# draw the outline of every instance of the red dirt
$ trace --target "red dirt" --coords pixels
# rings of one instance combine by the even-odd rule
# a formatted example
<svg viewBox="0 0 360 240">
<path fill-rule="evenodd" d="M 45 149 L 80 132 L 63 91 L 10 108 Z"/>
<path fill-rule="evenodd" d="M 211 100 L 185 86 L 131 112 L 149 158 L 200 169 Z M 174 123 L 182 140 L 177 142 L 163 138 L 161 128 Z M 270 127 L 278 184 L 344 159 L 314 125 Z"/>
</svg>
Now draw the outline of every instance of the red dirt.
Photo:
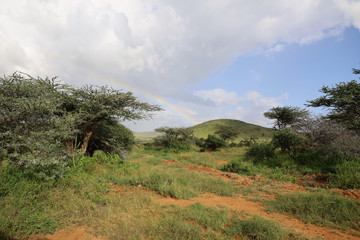
<svg viewBox="0 0 360 240">
<path fill-rule="evenodd" d="M 227 164 L 229 161 L 230 160 L 218 160 L 217 163 L 219 165 Z"/>
<path fill-rule="evenodd" d="M 62 230 L 58 231 L 53 234 L 49 234 L 45 236 L 36 238 L 33 239 L 40 240 L 105 240 L 105 238 L 97 236 L 91 234 L 87 228 L 83 226 L 79 226 L 72 229 Z"/>
<path fill-rule="evenodd" d="M 299 233 L 303 233 L 305 237 L 336 240 L 345 239 L 360 239 L 358 237 L 345 233 L 338 229 L 330 229 L 311 224 L 306 224 L 300 220 L 290 216 L 277 213 L 267 212 L 264 207 L 255 202 L 250 201 L 240 196 L 230 197 L 219 196 L 209 193 L 203 194 L 198 197 L 187 200 L 183 199 L 176 199 L 155 195 L 155 201 L 163 205 L 177 205 L 183 207 L 196 203 L 200 203 L 204 205 L 238 211 L 248 215 L 259 215 L 265 218 L 279 223 L 284 229 L 293 230 Z M 225 173 L 221 171 L 207 167 L 187 164 L 183 164 L 175 160 L 171 161 L 164 159 L 163 164 L 173 165 L 177 164 L 181 165 L 190 170 L 207 173 L 220 178 L 226 181 L 233 181 L 234 185 L 248 186 L 256 182 L 262 182 L 268 180 L 258 176 L 254 177 L 242 176 L 232 173 Z M 62 230 L 50 235 L 43 237 L 33 238 L 40 240 L 106 240 L 91 234 L 85 226 L 80 226 L 70 230 Z M 306 192 L 305 188 L 300 185 L 288 183 L 281 183 L 273 181 L 265 186 L 272 188 L 277 188 L 287 193 L 297 191 Z M 330 189 L 344 196 L 359 200 L 360 198 L 360 190 L 350 190 Z M 126 191 L 145 191 L 141 186 L 130 188 L 125 188 L 110 184 L 111 194 L 120 193 Z M 305 185 L 309 185 L 308 183 L 315 182 L 315 184 L 323 184 L 323 180 L 322 176 L 312 175 L 305 178 L 301 183 Z M 145 156 L 138 159 L 144 159 L 152 156 Z"/>
<path fill-rule="evenodd" d="M 199 197 L 186 200 L 181 199 L 179 200 L 171 198 L 159 197 L 157 201 L 161 204 L 172 204 L 184 207 L 198 202 L 208 206 L 223 207 L 234 210 L 243 212 L 252 215 L 259 215 L 270 220 L 277 222 L 285 228 L 290 230 L 292 229 L 298 232 L 304 233 L 305 236 L 310 237 L 319 237 L 325 239 L 359 239 L 358 237 L 345 233 L 338 229 L 329 229 L 312 224 L 306 224 L 300 220 L 290 216 L 277 213 L 272 213 L 268 212 L 261 206 L 257 203 L 246 200 L 240 196 L 234 197 L 223 197 L 212 194 L 204 194 Z M 235 180 L 236 185 L 250 185 L 255 181 L 260 182 L 268 180 L 258 176 L 254 177 L 242 176 L 232 173 L 226 173 L 208 167 L 184 164 L 177 161 L 172 161 L 164 160 L 164 164 L 179 164 L 190 170 L 204 172 L 221 178 L 225 181 Z M 301 185 L 289 183 L 282 183 L 273 181 L 266 186 L 282 189 L 280 190 L 287 193 L 296 192 L 306 192 L 306 189 Z M 344 196 L 356 199 L 360 199 L 360 190 L 348 190 L 332 189 Z M 312 175 L 306 178 L 310 182 L 312 181 L 316 183 L 315 186 L 319 186 L 326 181 L 326 176 L 321 175 Z"/>
<path fill-rule="evenodd" d="M 217 196 L 213 194 L 208 193 L 200 196 L 201 197 L 194 198 L 187 200 L 181 199 L 177 199 L 162 197 L 158 196 L 157 202 L 164 205 L 177 205 L 183 207 L 185 207 L 195 203 L 200 203 L 207 206 L 222 208 L 226 207 L 227 209 L 234 210 L 250 215 L 259 215 L 267 219 L 277 222 L 284 228 L 290 230 L 294 230 L 299 233 L 303 233 L 306 237 L 319 237 L 325 239 L 339 240 L 342 239 L 358 239 L 360 238 L 344 233 L 337 229 L 329 229 L 311 224 L 307 224 L 295 218 L 285 215 L 277 213 L 272 213 L 268 212 L 261 206 L 257 203 L 249 201 L 244 199 L 239 196 L 235 197 L 229 197 Z"/>
<path fill-rule="evenodd" d="M 346 190 L 338 189 L 329 189 L 329 190 L 337 192 L 341 195 L 345 197 L 346 197 L 356 200 L 360 201 L 360 190 L 350 189 Z"/>
</svg>

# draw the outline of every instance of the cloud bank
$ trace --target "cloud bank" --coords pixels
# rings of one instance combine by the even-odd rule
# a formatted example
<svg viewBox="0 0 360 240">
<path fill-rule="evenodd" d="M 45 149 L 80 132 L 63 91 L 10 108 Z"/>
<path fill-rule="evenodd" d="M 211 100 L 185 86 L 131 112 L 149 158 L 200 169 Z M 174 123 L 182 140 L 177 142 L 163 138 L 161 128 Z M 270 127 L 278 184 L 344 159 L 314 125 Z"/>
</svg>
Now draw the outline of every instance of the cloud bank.
<svg viewBox="0 0 360 240">
<path fill-rule="evenodd" d="M 124 84 L 128 84 L 166 98 L 174 99 L 178 105 L 195 112 L 193 117 L 207 115 L 200 112 L 212 107 L 214 113 L 224 114 L 221 106 L 245 103 L 243 99 L 262 99 L 253 92 L 245 96 L 237 96 L 235 92 L 225 93 L 223 89 L 204 89 L 190 94 L 184 90 L 192 89 L 218 68 L 232 63 L 238 56 L 261 48 L 266 55 L 285 50 L 288 43 L 307 44 L 332 36 L 341 35 L 344 29 L 350 26 L 360 28 L 360 1 L 346 0 L 308 0 L 300 1 L 278 0 L 269 1 L 259 0 L 188 1 L 162 0 L 66 0 L 58 1 L 36 0 L 32 1 L 22 0 L 7 1 L 3 0 L 1 4 L 0 17 L 0 74 L 10 74 L 16 70 L 24 71 L 32 75 L 41 75 L 58 76 L 67 83 L 77 85 L 106 83 L 106 79 L 110 78 Z M 239 110 L 225 114 L 242 116 Z M 205 106 L 210 100 L 212 106 Z M 167 114 L 162 117 L 172 118 Z M 211 97 L 217 97 L 214 102 Z"/>
</svg>

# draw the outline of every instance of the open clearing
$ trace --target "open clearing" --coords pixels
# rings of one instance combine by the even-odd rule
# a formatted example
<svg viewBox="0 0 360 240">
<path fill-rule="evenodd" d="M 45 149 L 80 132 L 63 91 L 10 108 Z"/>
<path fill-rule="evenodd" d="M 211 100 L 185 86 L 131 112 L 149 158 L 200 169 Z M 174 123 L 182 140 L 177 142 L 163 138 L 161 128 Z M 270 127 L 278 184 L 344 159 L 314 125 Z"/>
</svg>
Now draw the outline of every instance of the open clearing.
<svg viewBox="0 0 360 240">
<path fill-rule="evenodd" d="M 143 224 L 147 226 L 144 222 L 168 216 L 164 212 L 173 211 L 171 207 L 177 207 L 181 209 L 186 209 L 198 203 L 204 206 L 228 211 L 230 215 L 238 215 L 242 219 L 257 216 L 276 223 L 285 231 L 294 233 L 285 237 L 285 239 L 359 239 L 360 231 L 353 229 L 340 229 L 336 227 L 322 226 L 304 222 L 293 215 L 283 214 L 269 211 L 266 205 L 266 201 L 273 200 L 280 194 L 290 194 L 298 192 L 307 193 L 307 192 L 326 191 L 349 198 L 359 199 L 359 192 L 355 190 L 327 190 L 308 187 L 288 182 L 279 182 L 267 179 L 261 176 L 244 176 L 232 173 L 226 173 L 214 168 L 199 165 L 185 161 L 177 160 L 176 155 L 172 155 L 171 160 L 146 153 L 144 155 L 134 154 L 129 158 L 130 163 L 139 164 L 149 171 L 170 172 L 177 169 L 191 173 L 198 173 L 202 176 L 219 179 L 230 184 L 235 190 L 234 194 L 219 194 L 212 192 L 201 192 L 193 197 L 170 197 L 153 190 L 150 186 L 145 186 L 139 182 L 139 184 L 121 184 L 114 182 L 109 182 L 108 202 L 114 201 L 105 205 L 103 212 L 111 211 L 101 218 L 101 214 L 92 221 L 87 222 L 83 221 L 52 234 L 32 236 L 32 239 L 55 240 L 66 239 L 80 240 L 91 239 L 95 240 L 114 239 L 153 239 L 158 237 L 151 237 L 151 233 L 147 236 L 142 233 L 136 234 L 136 227 L 141 228 Z M 125 197 L 136 205 L 139 200 L 137 206 L 130 206 L 129 210 L 136 208 L 133 212 L 129 212 L 120 218 L 116 217 L 116 212 L 123 207 L 116 206 L 116 201 Z M 202 239 L 213 239 L 215 235 L 221 239 L 248 239 L 242 235 L 235 236 L 225 235 L 221 229 L 213 235 L 203 235 Z M 215 166 L 226 163 L 228 159 L 219 159 L 219 154 L 215 157 L 210 157 L 213 153 L 205 153 Z M 138 197 L 147 199 L 145 204 Z M 176 239 L 186 239 L 186 236 L 180 236 Z M 187 219 L 187 224 L 195 224 Z M 189 235 L 188 239 L 198 239 Z M 170 217 L 180 213 L 176 212 Z M 126 224 L 124 228 L 121 224 Z"/>
</svg>

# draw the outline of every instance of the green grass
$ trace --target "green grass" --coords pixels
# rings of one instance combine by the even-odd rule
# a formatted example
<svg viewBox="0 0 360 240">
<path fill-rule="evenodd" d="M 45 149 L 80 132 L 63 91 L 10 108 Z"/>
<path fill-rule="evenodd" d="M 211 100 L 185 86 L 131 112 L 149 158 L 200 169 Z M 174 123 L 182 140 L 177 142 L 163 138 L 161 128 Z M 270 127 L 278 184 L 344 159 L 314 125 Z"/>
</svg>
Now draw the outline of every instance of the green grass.
<svg viewBox="0 0 360 240">
<path fill-rule="evenodd" d="M 208 134 L 213 134 L 217 131 L 219 126 L 226 126 L 233 127 L 236 131 L 240 135 L 233 141 L 238 142 L 241 140 L 248 139 L 252 137 L 258 139 L 270 139 L 272 136 L 274 130 L 256 125 L 251 124 L 243 122 L 238 120 L 224 119 L 220 119 L 216 120 L 213 120 L 196 125 L 191 128 L 194 130 L 194 135 L 199 138 L 207 138 Z"/>
<path fill-rule="evenodd" d="M 163 159 L 176 160 L 182 163 L 216 167 L 219 160 L 240 161 L 241 173 L 249 175 L 259 174 L 279 179 L 289 176 L 290 181 L 293 173 L 289 169 L 293 166 L 284 160 L 281 167 L 259 165 L 243 159 L 243 149 L 235 148 L 224 149 L 218 152 L 208 153 L 191 152 L 178 154 L 162 152 L 149 151 L 139 148 L 131 152 L 124 164 L 111 156 L 84 157 L 77 160 L 76 165 L 70 166 L 64 174 L 64 178 L 42 181 L 27 169 L 14 168 L 9 165 L 0 166 L 0 239 L 27 239 L 30 235 L 51 233 L 60 229 L 76 226 L 87 226 L 97 234 L 109 239 L 257 239 L 294 239 L 301 238 L 283 230 L 275 223 L 257 216 L 249 217 L 231 212 L 223 208 L 207 207 L 198 203 L 185 208 L 159 205 L 154 199 L 155 194 L 177 198 L 189 199 L 203 193 L 212 193 L 222 196 L 231 196 L 239 192 L 254 197 L 263 197 L 267 182 L 256 183 L 242 188 L 234 188 L 231 184 L 209 174 L 188 170 L 179 164 L 163 165 Z M 304 221 L 326 226 L 359 230 L 360 203 L 355 201 L 328 194 L 326 189 L 306 194 L 278 195 L 280 190 L 268 193 L 278 196 L 276 200 L 268 201 L 261 199 L 273 211 L 294 215 Z M 110 189 L 109 184 L 121 186 L 125 190 L 115 193 Z M 143 188 L 152 191 L 142 191 Z"/>
<path fill-rule="evenodd" d="M 239 214 L 231 214 L 227 209 L 219 209 L 211 207 L 207 207 L 201 204 L 197 203 L 184 208 L 174 206 L 164 209 L 165 215 L 166 216 L 159 221 L 161 230 L 161 239 L 256 239 L 260 240 L 277 239 L 303 239 L 300 235 L 284 230 L 276 223 L 270 220 L 267 220 L 259 216 L 253 216 L 246 218 Z"/>
<path fill-rule="evenodd" d="M 293 193 L 295 194 L 280 195 L 274 200 L 268 201 L 266 204 L 269 210 L 287 214 L 294 215 L 305 222 L 308 222 L 320 225 L 345 229 L 354 228 L 352 229 L 360 230 L 360 202 L 355 200 L 349 199 L 343 197 L 320 193 Z"/>
<path fill-rule="evenodd" d="M 74 222 L 80 220 L 100 203 L 104 198 L 107 192 L 108 188 L 100 179 L 83 171 L 79 172 L 70 171 L 63 179 L 48 181 L 44 182 L 33 176 L 30 171 L 9 167 L 5 169 L 1 169 L 0 180 L 0 232 L 5 233 L 10 237 L 20 236 L 20 238 L 25 238 L 32 234 L 41 233 L 45 234 L 54 232 L 57 228 L 62 226 L 69 221 Z M 68 216 L 74 213 L 78 214 L 69 218 Z"/>
<path fill-rule="evenodd" d="M 223 181 L 222 180 L 204 173 L 190 171 L 186 169 L 177 167 L 175 168 L 163 165 L 155 167 L 149 167 L 149 165 L 144 165 L 130 172 L 116 171 L 110 171 L 108 175 L 109 180 L 115 184 L 119 185 L 138 186 L 146 187 L 159 194 L 165 196 L 188 199 L 192 197 L 198 196 L 199 193 L 209 192 L 224 196 L 230 196 L 234 193 L 234 189 L 231 184 Z"/>
<path fill-rule="evenodd" d="M 272 221 L 263 218 L 259 216 L 253 216 L 244 220 L 236 219 L 226 228 L 226 233 L 231 236 L 237 236 L 239 235 L 247 239 L 262 240 L 266 240 L 270 239 L 273 240 L 288 239 L 291 234 L 285 231 L 276 223 Z"/>
</svg>

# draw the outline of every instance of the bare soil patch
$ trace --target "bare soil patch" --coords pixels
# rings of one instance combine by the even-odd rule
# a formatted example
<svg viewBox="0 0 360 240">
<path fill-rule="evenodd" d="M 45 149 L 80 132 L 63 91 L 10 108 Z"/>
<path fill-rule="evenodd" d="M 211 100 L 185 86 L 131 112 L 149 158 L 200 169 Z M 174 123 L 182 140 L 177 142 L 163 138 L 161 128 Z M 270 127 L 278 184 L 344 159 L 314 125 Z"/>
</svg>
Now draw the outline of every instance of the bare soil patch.
<svg viewBox="0 0 360 240">
<path fill-rule="evenodd" d="M 206 193 L 198 197 L 189 199 L 188 200 L 182 199 L 175 199 L 167 197 L 158 196 L 156 201 L 161 204 L 166 205 L 175 205 L 185 207 L 195 203 L 200 203 L 207 206 L 222 208 L 226 208 L 230 210 L 234 210 L 243 213 L 247 215 L 258 215 L 270 220 L 277 222 L 284 228 L 289 230 L 293 230 L 299 233 L 303 233 L 307 237 L 315 237 L 325 239 L 332 239 L 336 240 L 345 239 L 359 239 L 358 237 L 345 233 L 338 229 L 329 229 L 312 224 L 307 224 L 297 219 L 283 214 L 267 212 L 264 207 L 255 202 L 249 201 L 241 197 L 242 196 L 230 197 L 218 196 L 210 193 Z"/>
<path fill-rule="evenodd" d="M 33 240 L 106 240 L 105 238 L 97 236 L 94 235 L 89 232 L 89 229 L 83 226 L 78 226 L 72 229 L 66 229 L 58 231 L 53 234 L 49 234 L 45 236 L 41 237 L 34 238 Z"/>
</svg>

